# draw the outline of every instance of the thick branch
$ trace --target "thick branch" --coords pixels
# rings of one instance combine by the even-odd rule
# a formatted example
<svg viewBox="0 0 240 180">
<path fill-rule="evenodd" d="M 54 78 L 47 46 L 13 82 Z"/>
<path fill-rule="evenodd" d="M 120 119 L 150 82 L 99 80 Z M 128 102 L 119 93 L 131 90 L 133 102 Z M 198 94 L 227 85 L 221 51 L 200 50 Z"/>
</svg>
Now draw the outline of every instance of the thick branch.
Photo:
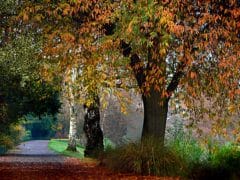
<svg viewBox="0 0 240 180">
<path fill-rule="evenodd" d="M 172 94 L 177 88 L 180 81 L 184 74 L 184 69 L 186 65 L 186 63 L 181 62 L 180 64 L 179 62 L 176 72 L 174 74 L 172 79 L 170 83 L 167 88 L 167 92 L 169 95 L 173 95 Z"/>
<path fill-rule="evenodd" d="M 138 68 L 136 68 L 136 65 L 141 63 L 141 61 L 137 54 L 133 54 L 130 59 L 131 59 L 130 65 L 132 68 L 135 76 L 138 83 L 139 88 L 141 88 L 145 80 L 144 69 L 140 64 Z"/>
<path fill-rule="evenodd" d="M 121 41 L 121 44 L 122 52 L 125 57 L 129 57 L 130 55 L 132 56 L 130 58 L 131 62 L 130 60 L 130 65 L 133 71 L 137 81 L 139 88 L 141 88 L 145 79 L 144 71 L 144 67 L 141 66 L 141 61 L 138 55 L 137 54 L 133 54 L 131 55 L 131 53 L 132 48 L 131 48 L 129 44 L 128 44 L 123 41 Z M 139 65 L 139 66 L 137 69 L 136 66 Z"/>
</svg>

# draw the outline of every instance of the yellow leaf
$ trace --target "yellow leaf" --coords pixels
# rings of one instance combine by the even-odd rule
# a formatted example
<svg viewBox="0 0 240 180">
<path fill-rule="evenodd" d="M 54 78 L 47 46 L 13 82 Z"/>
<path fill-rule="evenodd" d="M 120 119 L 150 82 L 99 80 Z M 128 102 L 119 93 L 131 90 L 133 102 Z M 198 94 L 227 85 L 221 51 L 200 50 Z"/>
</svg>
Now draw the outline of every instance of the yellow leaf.
<svg viewBox="0 0 240 180">
<path fill-rule="evenodd" d="M 230 105 L 228 108 L 228 110 L 230 113 L 234 113 L 236 110 L 235 106 L 234 105 Z"/>
</svg>

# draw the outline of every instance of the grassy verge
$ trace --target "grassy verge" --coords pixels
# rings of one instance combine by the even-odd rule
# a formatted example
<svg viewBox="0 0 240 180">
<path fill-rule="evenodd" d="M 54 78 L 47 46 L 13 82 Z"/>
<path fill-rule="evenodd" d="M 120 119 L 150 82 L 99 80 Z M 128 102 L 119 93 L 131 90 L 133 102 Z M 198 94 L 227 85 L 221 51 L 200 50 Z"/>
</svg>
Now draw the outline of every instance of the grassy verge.
<svg viewBox="0 0 240 180">
<path fill-rule="evenodd" d="M 187 136 L 181 136 L 181 138 L 174 139 L 163 147 L 158 140 L 151 137 L 139 142 L 130 143 L 120 147 L 106 149 L 102 161 L 105 166 L 115 171 L 122 172 L 131 172 L 146 175 L 169 176 L 179 176 L 188 179 L 230 179 L 234 180 L 240 179 L 240 173 L 239 169 L 240 165 L 240 148 L 234 144 L 225 144 L 221 145 L 213 144 L 214 148 L 210 151 L 204 148 L 196 141 Z"/>
<path fill-rule="evenodd" d="M 84 158 L 84 147 L 79 144 L 77 144 L 77 152 L 74 152 L 66 150 L 68 145 L 68 140 L 66 139 L 51 139 L 48 145 L 49 149 L 53 150 L 53 151 L 63 155 L 73 157 L 80 158 L 80 159 Z M 108 139 L 106 138 L 104 138 L 104 147 L 106 148 L 115 147 L 115 144 Z"/>
<path fill-rule="evenodd" d="M 53 150 L 53 151 L 63 155 L 73 157 L 80 158 L 80 159 L 84 158 L 84 148 L 82 146 L 78 145 L 77 146 L 77 152 L 74 152 L 66 150 L 67 149 L 68 141 L 69 140 L 64 139 L 51 139 L 48 145 L 49 149 Z"/>
</svg>

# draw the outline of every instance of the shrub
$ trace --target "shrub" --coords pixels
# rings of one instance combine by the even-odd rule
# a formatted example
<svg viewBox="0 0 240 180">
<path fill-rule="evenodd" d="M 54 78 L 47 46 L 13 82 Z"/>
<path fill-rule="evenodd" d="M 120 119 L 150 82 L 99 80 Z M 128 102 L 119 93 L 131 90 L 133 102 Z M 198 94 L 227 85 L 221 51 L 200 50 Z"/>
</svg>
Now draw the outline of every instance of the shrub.
<svg viewBox="0 0 240 180">
<path fill-rule="evenodd" d="M 152 138 L 146 138 L 140 142 L 132 143 L 113 149 L 108 148 L 105 152 L 104 158 L 102 161 L 102 163 L 111 169 L 116 171 L 138 173 L 144 175 L 152 175 L 167 176 L 171 175 L 172 176 L 178 175 L 185 171 L 185 165 L 180 157 L 173 151 L 166 147 L 163 147 L 161 142 L 156 139 Z"/>
<path fill-rule="evenodd" d="M 6 152 L 7 150 L 12 148 L 19 143 L 20 143 L 25 133 L 25 130 L 21 125 L 17 124 L 11 124 L 5 132 L 0 133 L 0 154 L 2 154 Z"/>
<path fill-rule="evenodd" d="M 185 162 L 189 171 L 192 167 L 198 164 L 206 163 L 208 155 L 207 151 L 202 148 L 201 147 L 197 140 L 193 139 L 194 138 L 190 135 L 182 135 L 180 136 L 179 136 L 174 139 L 169 140 L 167 143 L 167 147 L 171 149 L 183 159 L 184 159 Z"/>
<path fill-rule="evenodd" d="M 20 143 L 25 135 L 26 131 L 25 133 L 25 129 L 22 125 L 18 124 L 13 124 L 10 126 L 9 133 L 9 134 L 14 144 L 15 145 Z"/>
<path fill-rule="evenodd" d="M 232 144 L 228 144 L 216 149 L 216 151 L 211 157 L 211 162 L 214 167 L 217 167 L 224 166 L 224 168 L 229 170 L 232 171 L 239 169 L 240 165 L 240 151 L 238 147 L 238 146 Z"/>
<path fill-rule="evenodd" d="M 211 149 L 208 159 L 206 162 L 195 166 L 192 170 L 191 175 L 190 173 L 191 178 L 196 179 L 227 179 L 225 180 L 232 179 L 240 179 L 240 174 L 239 170 L 240 164 L 240 152 L 239 147 L 233 144 L 224 144 L 226 145 L 215 144 Z"/>
<path fill-rule="evenodd" d="M 3 152 L 8 151 L 6 150 L 11 148 L 14 147 L 14 142 L 12 138 L 8 135 L 4 134 L 0 134 L 0 141 L 1 151 Z"/>
<path fill-rule="evenodd" d="M 184 129 L 183 125 L 181 121 L 176 121 L 173 123 L 173 127 L 168 129 L 166 142 L 166 146 L 171 149 L 183 159 L 186 164 L 188 171 L 190 172 L 193 167 L 206 163 L 208 157 L 208 153 L 206 149 L 202 148 L 198 141 L 194 137 L 191 132 L 192 131 L 185 132 Z"/>
<path fill-rule="evenodd" d="M 210 159 L 212 167 L 215 169 L 219 169 L 225 172 L 226 172 L 226 174 L 232 177 L 232 176 L 236 176 L 240 177 L 239 166 L 240 168 L 240 150 L 238 147 L 238 146 L 231 144 L 227 144 L 220 147 L 216 148 L 215 152 L 211 155 Z"/>
</svg>

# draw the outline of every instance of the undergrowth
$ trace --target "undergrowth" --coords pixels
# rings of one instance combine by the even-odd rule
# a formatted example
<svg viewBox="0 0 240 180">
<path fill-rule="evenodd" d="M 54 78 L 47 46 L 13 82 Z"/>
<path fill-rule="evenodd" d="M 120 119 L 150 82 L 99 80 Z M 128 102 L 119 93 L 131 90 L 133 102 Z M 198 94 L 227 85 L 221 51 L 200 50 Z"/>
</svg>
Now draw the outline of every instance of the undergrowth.
<svg viewBox="0 0 240 180">
<path fill-rule="evenodd" d="M 167 147 L 163 147 L 161 143 L 157 139 L 151 138 L 147 138 L 140 142 L 130 143 L 126 145 L 114 149 L 108 148 L 105 152 L 105 156 L 103 160 L 102 160 L 105 165 L 111 169 L 116 171 L 136 173 L 144 175 L 154 175 L 165 176 L 182 174 L 185 170 L 185 163 L 183 163 L 183 159 L 179 156 L 173 151 Z"/>
<path fill-rule="evenodd" d="M 173 128 L 167 135 L 164 147 L 161 142 L 154 138 L 150 137 L 144 139 L 138 142 L 132 142 L 122 146 L 114 148 L 108 147 L 100 160 L 107 167 L 115 171 L 134 173 L 145 175 L 168 176 L 179 176 L 185 179 L 231 179 L 235 180 L 240 179 L 240 145 L 231 143 L 223 144 L 213 141 L 210 150 L 208 146 L 204 146 L 196 139 L 194 139 L 191 133 L 184 133 L 181 123 Z"/>
</svg>

